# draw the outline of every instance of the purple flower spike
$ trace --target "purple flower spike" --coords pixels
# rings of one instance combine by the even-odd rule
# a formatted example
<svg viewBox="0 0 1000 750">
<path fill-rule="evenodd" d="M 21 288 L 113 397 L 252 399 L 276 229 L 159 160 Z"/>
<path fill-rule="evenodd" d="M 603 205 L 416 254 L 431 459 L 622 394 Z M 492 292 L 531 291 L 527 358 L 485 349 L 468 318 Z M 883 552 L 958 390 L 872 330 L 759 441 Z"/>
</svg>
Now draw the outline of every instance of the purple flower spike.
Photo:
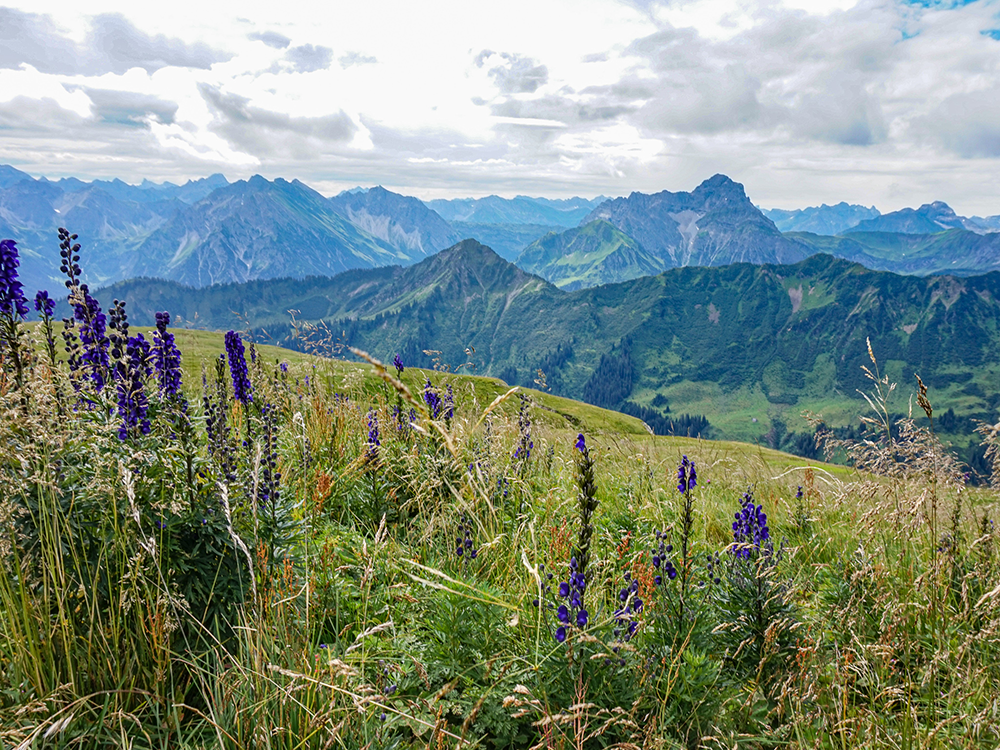
<svg viewBox="0 0 1000 750">
<path fill-rule="evenodd" d="M 174 335 L 166 330 L 171 320 L 168 312 L 155 312 L 156 332 L 153 336 L 153 360 L 159 392 L 163 396 L 169 398 L 180 396 L 182 380 L 181 369 L 181 354 L 176 345 Z"/>
<path fill-rule="evenodd" d="M 677 476 L 678 482 L 677 488 L 679 492 L 684 493 L 691 491 L 697 486 L 697 476 L 694 462 L 689 460 L 686 455 L 682 457 L 682 461 L 678 468 Z"/>
<path fill-rule="evenodd" d="M 584 452 L 586 448 L 584 435 L 581 432 L 578 436 L 574 447 L 582 453 Z"/>
<path fill-rule="evenodd" d="M 50 298 L 47 291 L 41 290 L 37 292 L 34 303 L 35 310 L 40 313 L 45 318 L 51 318 L 54 313 L 56 305 L 56 301 Z"/>
<path fill-rule="evenodd" d="M 225 336 L 225 344 L 233 386 L 235 399 L 246 406 L 253 401 L 250 381 L 245 356 L 245 349 L 240 335 L 231 329 Z"/>
<path fill-rule="evenodd" d="M 0 314 L 12 317 L 26 317 L 28 313 L 28 308 L 21 283 L 18 278 L 19 258 L 15 240 L 0 240 Z"/>
<path fill-rule="evenodd" d="M 440 394 L 434 389 L 431 380 L 427 379 L 425 386 L 423 398 L 428 408 L 432 419 L 436 419 L 441 415 L 442 407 L 442 400 Z"/>
<path fill-rule="evenodd" d="M 118 432 L 119 438 L 123 441 L 140 433 L 145 435 L 150 433 L 150 423 L 147 417 L 148 401 L 144 391 L 144 383 L 151 373 L 150 362 L 150 347 L 142 335 L 138 335 L 127 340 L 125 359 L 115 370 L 117 392 L 118 414 L 122 421 Z"/>
</svg>

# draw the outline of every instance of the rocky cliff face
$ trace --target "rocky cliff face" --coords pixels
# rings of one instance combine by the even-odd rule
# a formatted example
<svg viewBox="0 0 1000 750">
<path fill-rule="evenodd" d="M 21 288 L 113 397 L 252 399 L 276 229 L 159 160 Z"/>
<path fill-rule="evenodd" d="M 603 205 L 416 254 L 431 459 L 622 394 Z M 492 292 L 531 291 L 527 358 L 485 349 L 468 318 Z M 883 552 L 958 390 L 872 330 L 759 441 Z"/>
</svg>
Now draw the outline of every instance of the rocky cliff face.
<svg viewBox="0 0 1000 750">
<path fill-rule="evenodd" d="M 645 251 L 659 259 L 665 268 L 683 266 L 716 266 L 742 262 L 755 263 L 794 263 L 807 256 L 801 245 L 782 236 L 776 227 L 751 203 L 742 186 L 723 175 L 715 175 L 690 193 L 665 191 L 650 195 L 639 193 L 605 202 L 587 217 L 587 222 L 599 219 L 607 221 L 638 242 Z"/>
<path fill-rule="evenodd" d="M 379 186 L 366 191 L 346 192 L 330 199 L 329 203 L 333 210 L 361 229 L 374 236 L 414 259 L 421 259 L 453 245 L 460 239 L 459 234 L 440 216 L 416 198 L 400 195 Z"/>
<path fill-rule="evenodd" d="M 351 224 L 331 208 L 326 198 L 302 184 L 279 179 L 272 182 L 257 176 L 215 191 L 207 198 L 180 212 L 142 243 L 137 252 L 131 255 L 124 276 L 157 276 L 197 286 L 290 276 L 300 278 L 311 275 L 332 275 L 348 269 L 408 262 L 413 258 Z"/>
</svg>

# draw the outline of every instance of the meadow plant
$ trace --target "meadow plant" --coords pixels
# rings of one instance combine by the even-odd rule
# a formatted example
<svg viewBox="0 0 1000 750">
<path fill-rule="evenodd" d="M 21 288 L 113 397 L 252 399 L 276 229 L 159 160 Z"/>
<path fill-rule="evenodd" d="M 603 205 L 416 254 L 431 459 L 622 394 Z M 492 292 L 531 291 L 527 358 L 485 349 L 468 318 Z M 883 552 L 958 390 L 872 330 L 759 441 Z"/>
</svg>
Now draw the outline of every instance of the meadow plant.
<svg viewBox="0 0 1000 750">
<path fill-rule="evenodd" d="M 41 317 L 47 354 L 49 359 L 49 366 L 56 367 L 56 347 L 52 323 L 56 305 L 56 301 L 48 296 L 48 292 L 44 290 L 39 290 L 36 294 L 34 301 L 34 307 Z"/>
<path fill-rule="evenodd" d="M 725 651 L 722 665 L 725 673 L 734 682 L 743 686 L 751 685 L 761 691 L 767 702 L 767 711 L 774 708 L 786 677 L 791 673 L 797 646 L 796 632 L 800 625 L 791 587 L 783 575 L 784 545 L 775 548 L 763 506 L 757 503 L 750 488 L 740 498 L 740 509 L 735 513 L 732 526 L 733 542 L 723 555 L 721 576 L 716 576 L 720 558 L 711 559 L 708 564 L 713 583 L 718 582 L 713 588 L 715 603 L 721 623 L 715 628 L 715 636 Z"/>
<path fill-rule="evenodd" d="M 155 312 L 156 332 L 153 336 L 153 361 L 158 389 L 161 396 L 168 399 L 182 399 L 182 379 L 181 354 L 176 345 L 174 334 L 166 329 L 170 323 L 170 316 L 168 312 Z"/>
<path fill-rule="evenodd" d="M 431 419 L 438 419 L 441 415 L 443 406 L 442 399 L 439 393 L 428 378 L 425 384 L 423 394 L 423 399 L 429 412 Z"/>
<path fill-rule="evenodd" d="M 593 515 L 598 505 L 597 492 L 594 477 L 594 462 L 586 445 L 582 432 L 577 438 L 574 448 L 580 453 L 577 464 L 578 504 L 578 537 L 575 552 L 575 559 L 578 563 L 580 580 L 586 580 L 591 553 L 591 546 L 594 530 L 594 520 Z"/>
<path fill-rule="evenodd" d="M 19 259 L 16 244 L 13 240 L 2 240 L 0 244 L 0 356 L 11 359 L 16 383 L 19 389 L 24 386 L 24 355 L 21 340 L 22 333 L 20 324 L 28 314 L 28 308 L 18 273 Z"/>
<path fill-rule="evenodd" d="M 680 540 L 681 548 L 680 563 L 681 567 L 680 598 L 680 607 L 679 616 L 683 618 L 685 605 L 692 580 L 693 572 L 692 540 L 694 524 L 693 491 L 697 485 L 697 476 L 695 464 L 684 454 L 677 470 L 677 490 L 683 497 L 680 518 Z"/>
<path fill-rule="evenodd" d="M 254 400 L 245 355 L 245 349 L 242 339 L 236 331 L 230 330 L 225 334 L 225 343 L 233 390 L 234 399 L 245 406 L 249 405 Z"/>
</svg>

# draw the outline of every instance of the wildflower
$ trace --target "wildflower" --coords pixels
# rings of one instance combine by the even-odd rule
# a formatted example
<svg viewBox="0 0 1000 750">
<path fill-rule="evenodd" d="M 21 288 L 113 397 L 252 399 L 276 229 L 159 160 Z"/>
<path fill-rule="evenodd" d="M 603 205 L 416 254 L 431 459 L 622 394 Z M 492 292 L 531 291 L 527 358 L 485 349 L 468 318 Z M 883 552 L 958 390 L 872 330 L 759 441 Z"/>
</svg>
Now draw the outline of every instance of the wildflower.
<svg viewBox="0 0 1000 750">
<path fill-rule="evenodd" d="M 59 228 L 58 233 L 61 262 L 60 271 L 67 276 L 66 287 L 71 290 L 79 284 L 79 278 L 82 272 L 78 263 L 80 259 L 79 253 L 80 245 L 74 241 L 79 238 L 77 234 L 71 234 L 64 228 Z"/>
<path fill-rule="evenodd" d="M 478 552 L 474 545 L 472 537 L 472 526 L 471 519 L 464 514 L 458 527 L 458 532 L 456 552 L 457 556 L 464 559 L 467 564 L 471 559 L 476 559 Z"/>
<path fill-rule="evenodd" d="M 36 311 L 42 314 L 43 319 L 52 317 L 54 313 L 56 305 L 56 301 L 50 298 L 47 291 L 41 290 L 37 292 L 34 302 L 34 306 Z"/>
<path fill-rule="evenodd" d="M 377 413 L 374 409 L 370 409 L 367 416 L 368 430 L 365 452 L 365 460 L 369 462 L 374 462 L 378 460 L 379 456 L 380 441 L 378 419 Z"/>
<path fill-rule="evenodd" d="M 580 433 L 577 438 L 577 440 L 575 444 L 575 448 L 582 453 L 586 452 L 586 447 L 584 435 Z"/>
<path fill-rule="evenodd" d="M 521 401 L 518 417 L 519 443 L 512 457 L 520 462 L 520 467 L 522 472 L 526 471 L 527 467 L 527 463 L 530 458 L 532 449 L 534 448 L 531 432 L 531 423 L 528 409 L 530 403 L 528 399 L 521 394 L 518 394 Z"/>
<path fill-rule="evenodd" d="M 181 354 L 176 345 L 174 335 L 166 330 L 170 322 L 170 315 L 166 312 L 155 312 L 156 332 L 153 336 L 153 361 L 157 379 L 158 388 L 161 395 L 169 398 L 179 396 L 181 387 Z"/>
<path fill-rule="evenodd" d="M 558 607 L 556 615 L 559 622 L 564 623 L 556 631 L 556 640 L 561 643 L 565 640 L 566 634 L 565 625 L 574 624 L 579 628 L 585 628 L 589 620 L 589 612 L 585 609 L 583 599 L 586 586 L 585 576 L 581 570 L 577 559 L 574 555 L 570 560 L 568 580 L 559 583 L 559 597 L 569 600 Z"/>
<path fill-rule="evenodd" d="M 13 240 L 2 240 L 0 244 L 0 350 L 7 348 L 14 365 L 16 381 L 19 387 L 23 384 L 23 365 L 20 340 L 22 330 L 18 320 L 26 317 L 28 309 L 17 270 L 19 261 L 16 244 Z"/>
<path fill-rule="evenodd" d="M 613 632 L 615 637 L 627 641 L 631 639 L 638 627 L 639 622 L 637 616 L 643 608 L 643 601 L 637 597 L 639 582 L 635 579 L 631 579 L 630 574 L 626 572 L 625 576 L 626 586 L 619 591 L 618 599 L 624 604 L 621 608 L 612 613 L 617 625 Z"/>
<path fill-rule="evenodd" d="M 108 328 L 112 331 L 109 335 L 111 357 L 118 363 L 124 358 L 128 340 L 129 325 L 125 308 L 127 303 L 115 298 L 108 314 Z"/>
<path fill-rule="evenodd" d="M 260 507 L 270 515 L 269 521 L 273 526 L 276 522 L 280 499 L 280 483 L 281 475 L 278 470 L 277 435 L 277 411 L 273 405 L 266 403 L 262 406 L 261 413 L 263 425 L 263 442 L 258 483 L 258 502 Z"/>
<path fill-rule="evenodd" d="M 678 490 L 683 496 L 683 505 L 681 513 L 681 574 L 680 609 L 679 614 L 683 615 L 686 600 L 691 579 L 692 567 L 691 543 L 693 532 L 694 519 L 692 490 L 697 486 L 697 476 L 694 462 L 684 455 L 677 471 Z"/>
<path fill-rule="evenodd" d="M 446 390 L 446 394 L 443 400 L 444 414 L 445 420 L 450 422 L 454 415 L 454 395 L 451 383 L 449 383 Z"/>
<path fill-rule="evenodd" d="M 436 419 L 440 416 L 442 408 L 442 401 L 440 396 L 434 388 L 430 380 L 427 379 L 424 390 L 423 398 L 428 408 L 432 419 Z"/>
<path fill-rule="evenodd" d="M 708 576 L 708 582 L 716 584 L 720 584 L 720 579 L 718 575 L 718 571 L 721 566 L 721 559 L 719 553 L 706 553 L 706 561 L 707 559 L 706 569 Z"/>
<path fill-rule="evenodd" d="M 55 343 L 52 328 L 52 317 L 54 313 L 56 305 L 55 300 L 51 299 L 47 291 L 41 290 L 36 293 L 34 304 L 34 308 L 42 317 L 42 323 L 46 338 L 47 351 L 49 355 L 50 362 L 54 364 L 56 360 L 55 349 Z"/>
<path fill-rule="evenodd" d="M 393 364 L 397 372 L 397 376 L 401 376 L 405 368 L 399 354 L 395 354 L 393 361 Z"/>
<path fill-rule="evenodd" d="M 25 318 L 28 313 L 28 307 L 23 292 L 23 288 L 18 276 L 19 257 L 15 241 L 9 239 L 0 241 L 0 314 L 12 318 L 16 317 Z"/>
<path fill-rule="evenodd" d="M 116 365 L 115 376 L 117 394 L 118 416 L 122 420 L 117 434 L 122 441 L 135 436 L 136 432 L 146 435 L 150 433 L 150 423 L 147 417 L 148 402 L 144 389 L 145 381 L 151 375 L 150 361 L 150 346 L 141 333 L 127 340 L 123 359 Z"/>
<path fill-rule="evenodd" d="M 68 345 L 70 356 L 69 363 L 72 371 L 82 370 L 92 381 L 96 390 L 101 391 L 107 382 L 110 363 L 108 350 L 110 342 L 106 334 L 107 328 L 107 319 L 96 299 L 91 296 L 87 284 L 81 284 L 69 297 L 74 310 L 73 322 L 79 327 L 79 349 Z"/>
<path fill-rule="evenodd" d="M 239 334 L 230 329 L 225 336 L 225 345 L 228 356 L 229 367 L 233 386 L 234 398 L 242 404 L 247 405 L 253 401 L 248 371 L 246 362 L 244 345 Z"/>
<path fill-rule="evenodd" d="M 697 476 L 694 462 L 690 461 L 686 455 L 682 457 L 682 461 L 678 468 L 678 492 L 685 493 L 691 491 L 697 486 Z"/>
<path fill-rule="evenodd" d="M 583 445 L 577 468 L 578 472 L 577 482 L 578 486 L 578 512 L 580 524 L 576 548 L 579 564 L 579 573 L 582 579 L 586 574 L 588 565 L 591 540 L 594 531 L 593 514 L 598 504 L 594 474 L 594 462 L 585 443 L 581 434 L 577 439 L 576 447 Z"/>
<path fill-rule="evenodd" d="M 749 487 L 741 498 L 741 509 L 735 515 L 735 519 L 732 525 L 734 540 L 739 547 L 735 550 L 736 555 L 745 559 L 749 559 L 753 551 L 760 551 L 761 545 L 770 539 L 769 529 L 767 525 L 767 517 L 763 510 L 762 505 L 757 505 L 754 500 L 752 491 Z"/>
<path fill-rule="evenodd" d="M 677 571 L 672 562 L 667 556 L 673 552 L 673 548 L 672 544 L 667 544 L 667 532 L 657 531 L 656 534 L 657 543 L 652 552 L 652 562 L 654 569 L 663 572 L 654 576 L 654 583 L 659 586 L 663 584 L 663 574 L 665 574 L 669 580 L 674 580 L 677 575 Z"/>
</svg>

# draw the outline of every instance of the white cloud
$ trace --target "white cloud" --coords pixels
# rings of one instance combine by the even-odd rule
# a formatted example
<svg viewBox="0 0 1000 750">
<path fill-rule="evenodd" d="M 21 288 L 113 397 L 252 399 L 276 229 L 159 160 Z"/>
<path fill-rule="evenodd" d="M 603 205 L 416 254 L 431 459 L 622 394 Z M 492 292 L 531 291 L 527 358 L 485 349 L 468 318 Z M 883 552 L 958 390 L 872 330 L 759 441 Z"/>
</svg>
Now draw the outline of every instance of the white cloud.
<svg viewBox="0 0 1000 750">
<path fill-rule="evenodd" d="M 80 0 L 70 9 L 60 0 L 20 0 L 0 10 L 0 119 L 6 128 L 0 158 L 36 174 L 186 179 L 222 169 L 233 179 L 257 171 L 331 187 L 379 183 L 419 195 L 507 193 L 591 194 L 690 188 L 716 171 L 732 175 L 759 204 L 791 206 L 848 199 L 889 209 L 943 198 L 965 213 L 1000 213 L 996 175 L 1000 160 L 1000 42 L 980 32 L 1000 28 L 998 0 L 923 5 L 897 0 L 516 0 L 491 6 L 456 0 L 373 0 L 364 4 L 240 4 L 240 20 L 223 4 L 175 0 L 170 11 L 126 0 Z"/>
</svg>

